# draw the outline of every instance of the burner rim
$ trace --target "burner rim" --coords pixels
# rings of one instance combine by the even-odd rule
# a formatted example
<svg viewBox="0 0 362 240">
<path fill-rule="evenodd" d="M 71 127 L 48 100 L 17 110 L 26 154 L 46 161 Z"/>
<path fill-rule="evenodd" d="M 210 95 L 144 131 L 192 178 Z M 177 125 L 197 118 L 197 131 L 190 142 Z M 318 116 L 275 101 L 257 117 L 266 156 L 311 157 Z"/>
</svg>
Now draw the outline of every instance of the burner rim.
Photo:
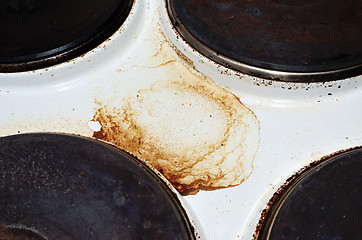
<svg viewBox="0 0 362 240">
<path fill-rule="evenodd" d="M 79 57 L 81 57 L 96 48 L 103 43 L 109 40 L 126 22 L 130 15 L 136 0 L 127 0 L 126 4 L 118 6 L 121 7 L 114 12 L 107 20 L 108 24 L 102 29 L 97 32 L 90 33 L 88 36 L 82 36 L 82 37 L 59 47 L 38 53 L 22 56 L 14 57 L 9 60 L 0 60 L 0 73 L 15 73 L 39 70 L 75 60 Z"/>
<path fill-rule="evenodd" d="M 271 198 L 266 202 L 266 207 L 262 211 L 259 218 L 258 217 L 258 222 L 253 234 L 253 240 L 265 239 L 269 239 L 276 219 L 283 205 L 289 198 L 289 197 L 299 185 L 299 184 L 304 182 L 304 180 L 308 180 L 308 177 L 323 168 L 333 164 L 339 160 L 346 160 L 344 158 L 354 154 L 358 154 L 359 153 L 362 157 L 362 146 L 358 146 L 338 151 L 329 155 L 324 156 L 319 160 L 313 162 L 306 166 L 302 168 L 287 179 L 284 182 L 273 194 Z"/>
<path fill-rule="evenodd" d="M 178 34 L 187 45 L 198 52 L 205 57 L 225 67 L 241 73 L 264 79 L 283 82 L 306 83 L 311 83 L 326 82 L 345 79 L 353 77 L 357 77 L 362 74 L 362 63 L 354 66 L 346 67 L 340 69 L 321 71 L 303 71 L 303 67 L 297 67 L 296 71 L 285 71 L 263 68 L 238 61 L 220 53 L 204 44 L 189 31 L 179 18 L 174 6 L 173 0 L 165 0 L 166 4 L 167 14 L 175 33 Z M 277 65 L 283 67 L 283 65 L 273 64 L 271 65 Z"/>
<path fill-rule="evenodd" d="M 188 212 L 185 205 L 175 189 L 172 186 L 158 171 L 148 164 L 140 160 L 131 154 L 112 144 L 98 139 L 77 134 L 53 132 L 31 132 L 25 133 L 3 136 L 0 139 L 9 142 L 11 138 L 25 142 L 20 137 L 30 137 L 30 139 L 36 142 L 50 140 L 48 143 L 53 144 L 57 141 L 65 141 L 67 138 L 70 142 L 73 139 L 80 141 L 86 144 L 95 144 L 112 154 L 117 154 L 119 158 L 124 158 L 130 162 L 130 165 L 138 166 L 142 175 L 146 175 L 155 182 L 157 182 L 157 188 L 163 193 L 164 197 L 174 210 L 173 211 L 177 212 L 179 217 L 179 225 L 183 225 L 185 234 L 187 235 L 187 239 L 197 239 L 198 233 L 194 222 Z M 0 227 L 7 228 L 7 227 L 11 228 L 30 230 L 46 238 L 45 232 L 34 230 L 31 229 L 38 229 L 34 226 L 28 226 L 23 223 L 1 223 Z M 25 140 L 28 143 L 29 145 L 29 141 Z"/>
</svg>

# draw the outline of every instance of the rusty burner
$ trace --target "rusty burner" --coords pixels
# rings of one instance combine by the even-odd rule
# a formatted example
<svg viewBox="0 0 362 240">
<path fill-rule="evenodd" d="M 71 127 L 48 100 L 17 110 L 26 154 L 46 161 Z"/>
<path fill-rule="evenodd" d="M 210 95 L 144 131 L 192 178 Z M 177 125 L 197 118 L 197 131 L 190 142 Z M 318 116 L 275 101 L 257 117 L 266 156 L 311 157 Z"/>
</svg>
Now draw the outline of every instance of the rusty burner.
<svg viewBox="0 0 362 240">
<path fill-rule="evenodd" d="M 39 133 L 40 134 L 21 134 L 0 138 L 0 239 L 22 239 L 29 240 L 60 239 L 65 240 L 82 239 L 196 239 L 195 233 L 177 197 L 157 175 L 135 158 L 113 146 L 91 139 L 71 135 Z"/>
<path fill-rule="evenodd" d="M 269 202 L 267 207 L 262 214 L 256 231 L 253 239 L 360 239 L 358 237 L 362 236 L 362 230 L 360 220 L 362 188 L 361 182 L 362 176 L 362 147 L 359 147 L 336 153 L 321 160 L 313 163 L 288 179 L 284 185 L 275 193 Z"/>
<path fill-rule="evenodd" d="M 5 23 L 0 25 L 0 31 L 2 35 L 0 39 L 0 72 L 16 72 L 33 70 L 61 63 L 82 55 L 94 48 L 111 36 L 123 23 L 127 17 L 133 4 L 133 0 L 110 0 L 106 1 L 88 0 L 64 0 L 60 1 L 54 0 L 2 0 L 0 3 L 0 22 Z"/>
<path fill-rule="evenodd" d="M 212 0 L 167 0 L 168 11 L 174 26 L 180 34 L 189 44 L 207 57 L 225 66 L 253 76 L 275 80 L 299 82 L 323 82 L 355 76 L 362 73 L 362 1 L 348 0 L 344 1 L 334 0 L 300 0 L 296 1 L 274 0 Z"/>
</svg>

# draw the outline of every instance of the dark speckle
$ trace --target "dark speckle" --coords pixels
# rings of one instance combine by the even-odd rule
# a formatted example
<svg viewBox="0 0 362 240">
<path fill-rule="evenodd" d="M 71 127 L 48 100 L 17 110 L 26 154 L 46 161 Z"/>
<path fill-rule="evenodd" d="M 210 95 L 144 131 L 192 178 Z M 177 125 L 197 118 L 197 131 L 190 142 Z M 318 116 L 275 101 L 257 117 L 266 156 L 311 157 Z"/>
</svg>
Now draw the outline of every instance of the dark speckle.
<svg viewBox="0 0 362 240">
<path fill-rule="evenodd" d="M 254 18 L 262 15 L 262 12 L 260 8 L 256 8 L 250 9 L 251 8 L 246 8 L 244 11 L 246 15 Z"/>
</svg>

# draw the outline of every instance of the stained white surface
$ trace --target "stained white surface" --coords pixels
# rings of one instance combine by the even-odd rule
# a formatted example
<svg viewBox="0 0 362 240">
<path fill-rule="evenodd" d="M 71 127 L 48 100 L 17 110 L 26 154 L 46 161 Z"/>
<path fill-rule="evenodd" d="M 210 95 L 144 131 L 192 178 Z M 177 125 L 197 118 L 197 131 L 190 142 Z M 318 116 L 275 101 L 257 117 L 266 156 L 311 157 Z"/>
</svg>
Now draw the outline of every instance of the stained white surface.
<svg viewBox="0 0 362 240">
<path fill-rule="evenodd" d="M 84 56 L 69 62 L 45 69 L 22 73 L 0 74 L 0 136 L 29 132 L 62 132 L 91 136 L 95 126 L 89 124 L 97 107 L 97 102 L 112 101 L 160 79 L 170 79 L 186 72 L 192 71 L 200 76 L 204 75 L 232 92 L 256 114 L 261 126 L 261 139 L 260 146 L 254 161 L 254 172 L 242 185 L 236 187 L 208 192 L 202 191 L 193 196 L 182 197 L 186 204 L 198 219 L 195 224 L 205 232 L 204 239 L 251 239 L 262 210 L 271 196 L 284 181 L 296 171 L 314 161 L 340 150 L 362 145 L 362 95 L 361 76 L 355 78 L 327 83 L 305 84 L 281 83 L 253 78 L 224 68 L 200 55 L 184 42 L 171 27 L 163 0 L 136 0 L 131 13 L 125 24 L 109 40 Z M 176 48 L 189 59 L 188 63 L 178 57 L 172 48 Z"/>
</svg>

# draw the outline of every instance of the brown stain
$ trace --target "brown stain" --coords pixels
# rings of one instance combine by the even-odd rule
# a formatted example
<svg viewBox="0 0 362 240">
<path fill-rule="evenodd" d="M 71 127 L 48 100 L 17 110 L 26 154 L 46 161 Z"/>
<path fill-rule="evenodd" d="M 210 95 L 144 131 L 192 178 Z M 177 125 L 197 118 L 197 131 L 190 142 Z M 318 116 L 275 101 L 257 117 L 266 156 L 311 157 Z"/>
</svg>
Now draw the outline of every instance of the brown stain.
<svg viewBox="0 0 362 240">
<path fill-rule="evenodd" d="M 123 72 L 128 71 L 136 67 L 144 68 L 153 69 L 165 66 L 171 63 L 176 62 L 176 60 L 174 59 L 170 60 L 169 60 L 154 66 L 138 65 L 133 65 L 130 67 L 126 69 L 117 69 L 116 72 Z"/>
<path fill-rule="evenodd" d="M 102 127 L 99 132 L 94 132 L 93 137 L 101 139 L 114 144 L 152 166 L 165 176 L 182 195 L 194 194 L 201 190 L 212 190 L 239 185 L 251 174 L 245 165 L 249 164 L 236 158 L 233 164 L 237 164 L 236 169 L 225 169 L 230 156 L 227 150 L 230 139 L 235 137 L 234 128 L 235 124 L 240 124 L 238 119 L 245 117 L 252 118 L 257 123 L 250 127 L 245 121 L 245 134 L 249 131 L 257 131 L 259 136 L 259 123 L 252 111 L 246 108 L 235 95 L 204 79 L 196 78 L 188 80 L 181 78 L 177 80 L 162 82 L 157 82 L 148 89 L 139 90 L 137 94 L 121 100 L 114 106 L 105 103 L 100 105 L 94 115 L 93 120 L 99 122 Z M 188 92 L 206 98 L 208 102 L 217 105 L 221 110 L 227 126 L 215 143 L 203 146 L 199 150 L 192 149 L 181 141 L 183 153 L 175 152 L 172 146 L 165 146 L 149 133 L 144 123 L 140 123 L 137 119 L 137 108 L 143 108 L 147 103 L 148 96 L 165 89 L 178 93 Z M 248 136 L 243 136 L 240 145 L 233 146 L 232 153 L 236 152 L 240 159 L 244 153 L 237 151 L 248 151 L 248 147 L 245 143 Z M 251 149 L 252 153 L 251 162 L 254 157 L 256 149 Z M 231 179 L 229 173 L 233 171 Z M 242 176 L 243 172 L 247 175 Z M 174 61 L 170 60 L 168 64 Z"/>
<path fill-rule="evenodd" d="M 169 43 L 170 45 L 170 46 L 179 58 L 182 61 L 187 64 L 190 68 L 199 73 L 199 72 L 196 68 L 193 61 L 189 58 L 183 53 L 173 44 Z"/>
<path fill-rule="evenodd" d="M 189 58 L 180 50 L 172 43 L 168 40 L 164 32 L 162 31 L 160 26 L 158 26 L 158 31 L 163 40 L 160 51 L 158 52 L 157 53 L 161 52 L 162 48 L 164 45 L 168 45 L 171 48 L 178 58 L 179 59 L 190 68 L 194 71 L 201 75 L 202 78 L 206 79 L 206 75 L 205 77 L 201 72 L 199 72 L 195 66 L 193 61 Z M 177 31 L 172 27 L 177 35 L 177 39 L 179 39 L 181 37 Z M 191 45 L 187 45 L 191 48 L 192 48 L 194 52 L 195 50 Z"/>
<path fill-rule="evenodd" d="M 0 225 L 0 239 L 3 240 L 10 240 L 15 239 L 15 238 L 14 234 L 8 232 L 7 229 L 8 228 L 7 225 Z"/>
<path fill-rule="evenodd" d="M 310 169 L 324 162 L 332 157 L 351 150 L 359 148 L 360 147 L 353 147 L 353 148 L 341 150 L 331 154 L 325 156 L 320 159 L 313 162 L 302 168 L 286 180 L 273 195 L 268 202 L 266 207 L 263 210 L 255 231 L 253 235 L 253 240 L 257 240 L 261 231 L 264 226 L 264 222 L 269 218 L 271 213 L 271 209 L 278 201 L 283 195 L 288 188 L 288 186 L 292 183 L 301 175 Z"/>
<path fill-rule="evenodd" d="M 242 104 L 236 96 L 216 84 L 198 71 L 192 61 L 167 40 L 158 25 L 153 32 L 157 35 L 156 41 L 151 43 L 151 47 L 155 50 L 146 64 L 131 66 L 127 69 L 115 70 L 119 72 L 124 72 L 136 67 L 143 69 L 151 69 L 150 74 L 154 71 L 167 73 L 167 79 L 157 80 L 147 87 L 137 90 L 125 97 L 110 96 L 105 100 L 96 100 L 96 107 L 93 121 L 100 122 L 101 130 L 93 133 L 93 137 L 106 141 L 119 147 L 157 170 L 183 195 L 194 194 L 201 190 L 212 190 L 239 185 L 250 175 L 253 169 L 251 165 L 260 142 L 260 129 L 259 122 L 253 112 Z M 171 93 L 175 94 L 175 98 L 182 95 L 187 103 L 187 96 L 182 93 L 189 93 L 194 96 L 198 96 L 207 102 L 217 107 L 226 126 L 220 133 L 216 141 L 200 146 L 190 146 L 180 139 L 181 148 L 177 143 L 171 146 L 169 141 L 162 141 L 153 135 L 155 128 L 162 128 L 171 131 L 175 129 L 169 129 L 171 124 L 165 119 L 161 119 L 166 124 L 149 126 L 149 122 L 139 121 L 140 116 L 147 111 L 146 106 L 150 106 L 149 99 L 154 100 L 151 96 L 157 96 L 156 100 L 166 104 L 175 100 Z M 186 120 L 186 124 L 198 126 L 203 126 L 202 119 Z M 157 99 L 164 90 L 170 99 Z M 199 103 L 195 101 L 189 106 L 182 106 L 182 110 Z M 176 115 L 181 113 L 174 108 L 172 114 Z M 212 112 L 206 117 L 215 118 Z M 213 132 L 213 128 L 209 127 L 208 131 Z M 250 140 L 249 135 L 254 139 Z M 175 142 L 173 138 L 171 142 Z"/>
</svg>

